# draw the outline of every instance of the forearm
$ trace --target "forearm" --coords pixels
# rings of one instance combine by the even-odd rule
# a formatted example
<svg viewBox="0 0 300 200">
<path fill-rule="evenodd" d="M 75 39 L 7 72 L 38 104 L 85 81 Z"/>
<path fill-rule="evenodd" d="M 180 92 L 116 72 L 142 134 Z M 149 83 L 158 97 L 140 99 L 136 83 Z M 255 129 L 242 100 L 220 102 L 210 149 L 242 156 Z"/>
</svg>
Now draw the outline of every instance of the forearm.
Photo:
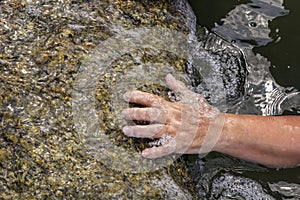
<svg viewBox="0 0 300 200">
<path fill-rule="evenodd" d="M 232 156 L 266 165 L 280 167 L 286 167 L 295 166 L 300 163 L 300 117 L 296 116 L 268 116 L 268 117 L 252 115 L 244 115 L 226 114 L 225 122 L 222 133 L 218 142 L 214 149 L 216 151 L 231 155 Z"/>
</svg>

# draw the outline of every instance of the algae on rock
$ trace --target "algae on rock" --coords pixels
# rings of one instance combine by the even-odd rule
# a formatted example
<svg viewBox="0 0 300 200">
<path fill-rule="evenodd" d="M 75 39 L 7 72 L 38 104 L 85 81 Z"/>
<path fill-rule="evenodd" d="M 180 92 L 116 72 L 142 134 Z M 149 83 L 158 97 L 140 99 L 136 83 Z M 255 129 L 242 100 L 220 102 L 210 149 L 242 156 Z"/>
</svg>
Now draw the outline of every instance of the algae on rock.
<svg viewBox="0 0 300 200">
<path fill-rule="evenodd" d="M 162 170 L 143 174 L 121 173 L 107 167 L 89 153 L 87 148 L 80 135 L 75 128 L 72 107 L 72 91 L 82 63 L 86 57 L 100 42 L 116 35 L 118 30 L 127 30 L 145 26 L 156 26 L 178 31 L 187 34 L 189 30 L 181 13 L 176 10 L 176 5 L 166 0 L 160 1 L 124 1 L 118 0 L 84 1 L 62 0 L 58 1 L 44 0 L 31 1 L 19 0 L 9 0 L 0 2 L 0 101 L 0 189 L 1 197 L 5 199 L 35 199 L 46 198 L 55 199 L 59 198 L 74 199 L 145 199 L 172 198 L 189 199 L 193 193 L 193 187 L 184 165 L 180 160 L 172 165 Z M 111 113 L 109 105 L 111 90 L 105 90 L 119 78 L 114 76 L 114 69 L 121 73 L 135 65 L 137 56 L 145 62 L 149 60 L 158 64 L 162 68 L 167 65 L 180 69 L 186 61 L 166 52 L 154 52 L 150 49 L 142 49 L 127 54 L 115 62 L 98 83 L 95 95 L 99 117 L 109 122 Z M 102 124 L 116 140 L 116 144 L 138 151 L 144 144 L 125 137 L 121 131 L 108 124 Z M 166 90 L 159 85 L 139 85 L 140 89 L 162 95 Z"/>
</svg>

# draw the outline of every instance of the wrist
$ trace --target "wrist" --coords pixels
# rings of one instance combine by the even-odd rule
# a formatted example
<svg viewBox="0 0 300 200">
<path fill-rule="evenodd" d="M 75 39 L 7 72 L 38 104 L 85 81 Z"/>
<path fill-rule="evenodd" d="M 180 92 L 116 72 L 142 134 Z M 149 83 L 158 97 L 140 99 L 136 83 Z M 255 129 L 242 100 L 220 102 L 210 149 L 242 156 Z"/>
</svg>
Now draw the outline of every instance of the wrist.
<svg viewBox="0 0 300 200">
<path fill-rule="evenodd" d="M 223 127 L 218 140 L 216 144 L 213 149 L 213 151 L 221 152 L 222 153 L 226 153 L 231 152 L 232 148 L 234 150 L 236 150 L 237 146 L 239 146 L 240 142 L 239 140 L 240 138 L 238 134 L 240 134 L 240 131 L 237 130 L 238 125 L 239 127 L 238 122 L 237 115 L 233 114 L 229 114 L 228 113 L 224 114 L 224 122 Z"/>
<path fill-rule="evenodd" d="M 213 149 L 213 151 L 223 152 L 231 146 L 233 142 L 233 137 L 230 136 L 230 129 L 232 132 L 233 118 L 232 114 L 226 114 L 228 113 L 224 114 L 224 122 L 223 127 L 217 142 Z"/>
<path fill-rule="evenodd" d="M 225 121 L 226 114 L 224 113 L 219 113 L 212 121 L 209 126 L 204 139 L 202 143 L 199 151 L 199 155 L 202 157 L 206 155 L 208 153 L 212 151 L 214 151 L 216 145 L 218 145 L 218 143 L 222 134 Z"/>
</svg>

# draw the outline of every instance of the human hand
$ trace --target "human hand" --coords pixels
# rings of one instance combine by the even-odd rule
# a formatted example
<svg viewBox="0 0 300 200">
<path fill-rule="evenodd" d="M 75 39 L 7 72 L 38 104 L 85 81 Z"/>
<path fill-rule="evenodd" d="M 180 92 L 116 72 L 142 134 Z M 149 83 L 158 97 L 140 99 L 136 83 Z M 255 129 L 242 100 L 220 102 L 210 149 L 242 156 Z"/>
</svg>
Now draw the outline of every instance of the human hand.
<svg viewBox="0 0 300 200">
<path fill-rule="evenodd" d="M 135 91 L 124 93 L 124 99 L 129 102 L 140 104 L 147 107 L 141 108 L 128 108 L 123 111 L 123 115 L 125 119 L 132 120 L 146 121 L 151 123 L 147 125 L 124 126 L 123 131 L 128 137 L 161 139 L 155 143 L 162 146 L 156 146 L 143 150 L 142 155 L 147 158 L 158 158 L 172 153 L 191 154 L 196 154 L 200 153 L 207 132 L 219 130 L 223 124 L 217 119 L 218 123 L 213 123 L 221 114 L 218 109 L 208 104 L 208 103 L 202 95 L 193 92 L 188 89 L 183 82 L 176 80 L 172 75 L 168 74 L 166 77 L 166 81 L 168 88 L 174 91 L 177 97 L 179 94 L 180 100 L 177 102 L 171 102 L 167 101 L 161 97 L 148 93 L 135 90 Z"/>
</svg>

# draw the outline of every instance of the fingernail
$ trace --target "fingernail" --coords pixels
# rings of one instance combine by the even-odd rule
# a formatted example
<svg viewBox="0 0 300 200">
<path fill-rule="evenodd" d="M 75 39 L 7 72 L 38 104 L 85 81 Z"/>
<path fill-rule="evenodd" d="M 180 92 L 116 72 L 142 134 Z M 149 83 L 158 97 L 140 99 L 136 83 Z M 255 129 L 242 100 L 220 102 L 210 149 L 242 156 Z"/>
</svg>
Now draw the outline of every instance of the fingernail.
<svg viewBox="0 0 300 200">
<path fill-rule="evenodd" d="M 131 128 L 130 128 L 126 126 L 123 128 L 123 130 L 124 134 L 128 136 L 132 136 L 133 133 Z"/>
<path fill-rule="evenodd" d="M 123 98 L 124 100 L 129 102 L 130 101 L 131 93 L 132 92 L 126 92 L 123 96 Z"/>
</svg>

